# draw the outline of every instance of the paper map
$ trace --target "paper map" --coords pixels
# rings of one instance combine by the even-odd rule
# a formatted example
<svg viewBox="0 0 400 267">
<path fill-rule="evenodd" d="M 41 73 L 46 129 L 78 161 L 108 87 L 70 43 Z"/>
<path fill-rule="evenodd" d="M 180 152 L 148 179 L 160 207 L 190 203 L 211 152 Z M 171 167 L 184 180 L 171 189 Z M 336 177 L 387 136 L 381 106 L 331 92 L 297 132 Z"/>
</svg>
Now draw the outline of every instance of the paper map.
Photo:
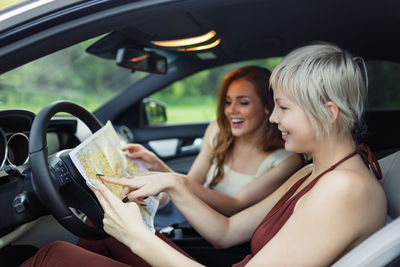
<svg viewBox="0 0 400 267">
<path fill-rule="evenodd" d="M 70 156 L 74 164 L 88 183 L 93 184 L 89 179 L 96 179 L 103 183 L 116 196 L 121 199 L 121 194 L 122 186 L 105 182 L 97 178 L 95 174 L 102 174 L 106 176 L 117 177 L 133 176 L 149 171 L 142 165 L 140 161 L 130 159 L 126 157 L 122 150 L 121 141 L 119 136 L 114 129 L 109 120 L 103 127 L 88 138 L 70 152 Z M 144 223 L 154 232 L 154 216 L 157 210 L 160 200 L 156 197 L 148 197 L 145 201 L 147 206 L 139 206 Z"/>
</svg>

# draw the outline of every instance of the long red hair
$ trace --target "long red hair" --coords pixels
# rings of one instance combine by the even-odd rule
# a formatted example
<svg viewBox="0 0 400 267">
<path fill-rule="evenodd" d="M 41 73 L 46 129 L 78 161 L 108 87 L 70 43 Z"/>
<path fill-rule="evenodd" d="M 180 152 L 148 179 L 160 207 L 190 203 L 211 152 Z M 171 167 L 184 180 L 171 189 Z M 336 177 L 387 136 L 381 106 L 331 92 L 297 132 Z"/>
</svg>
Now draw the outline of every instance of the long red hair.
<svg viewBox="0 0 400 267">
<path fill-rule="evenodd" d="M 269 121 L 269 114 L 272 113 L 274 105 L 273 96 L 273 92 L 269 87 L 270 70 L 257 66 L 245 66 L 234 71 L 226 75 L 223 80 L 219 89 L 217 107 L 217 120 L 219 131 L 214 140 L 214 146 L 211 161 L 215 161 L 216 165 L 216 171 L 209 187 L 215 187 L 222 179 L 224 175 L 224 170 L 223 168 L 226 155 L 231 152 L 234 144 L 234 138 L 231 131 L 230 123 L 224 113 L 225 105 L 225 100 L 228 89 L 232 82 L 240 79 L 244 79 L 252 83 L 255 89 L 256 93 L 260 98 L 263 105 L 269 112 L 266 122 L 265 131 L 263 137 L 260 141 L 263 151 L 272 151 L 277 149 L 283 147 L 283 141 L 276 124 L 271 124 Z"/>
</svg>

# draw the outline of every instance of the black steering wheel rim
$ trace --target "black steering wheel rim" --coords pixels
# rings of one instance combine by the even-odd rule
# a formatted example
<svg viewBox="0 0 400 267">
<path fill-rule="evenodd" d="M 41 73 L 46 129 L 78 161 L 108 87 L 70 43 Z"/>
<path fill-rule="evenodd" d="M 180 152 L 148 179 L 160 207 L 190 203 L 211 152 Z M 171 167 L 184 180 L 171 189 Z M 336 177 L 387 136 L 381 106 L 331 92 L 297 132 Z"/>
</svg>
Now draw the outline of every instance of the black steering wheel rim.
<svg viewBox="0 0 400 267">
<path fill-rule="evenodd" d="M 49 122 L 54 115 L 59 112 L 66 112 L 76 117 L 89 127 L 92 133 L 100 129 L 102 125 L 91 113 L 81 106 L 70 101 L 56 101 L 45 106 L 36 116 L 32 126 L 30 134 L 29 155 L 33 176 L 33 183 L 38 196 L 42 203 L 57 220 L 61 224 L 72 233 L 84 238 L 93 239 L 98 239 L 106 237 L 104 230 L 89 226 L 76 217 L 68 207 L 55 186 L 50 173 L 48 161 L 48 152 L 46 134 Z"/>
</svg>

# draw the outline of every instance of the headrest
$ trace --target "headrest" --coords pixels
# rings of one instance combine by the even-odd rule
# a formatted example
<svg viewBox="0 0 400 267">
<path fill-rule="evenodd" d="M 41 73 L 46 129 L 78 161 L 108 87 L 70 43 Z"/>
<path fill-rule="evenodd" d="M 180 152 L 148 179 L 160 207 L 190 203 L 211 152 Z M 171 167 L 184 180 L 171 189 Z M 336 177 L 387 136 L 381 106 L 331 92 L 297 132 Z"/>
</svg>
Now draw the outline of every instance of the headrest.
<svg viewBox="0 0 400 267">
<path fill-rule="evenodd" d="M 393 219 L 397 218 L 400 214 L 400 151 L 392 154 L 386 157 L 379 160 L 379 162 L 381 169 L 383 178 L 380 181 L 383 187 L 387 197 L 388 203 L 388 215 Z"/>
</svg>

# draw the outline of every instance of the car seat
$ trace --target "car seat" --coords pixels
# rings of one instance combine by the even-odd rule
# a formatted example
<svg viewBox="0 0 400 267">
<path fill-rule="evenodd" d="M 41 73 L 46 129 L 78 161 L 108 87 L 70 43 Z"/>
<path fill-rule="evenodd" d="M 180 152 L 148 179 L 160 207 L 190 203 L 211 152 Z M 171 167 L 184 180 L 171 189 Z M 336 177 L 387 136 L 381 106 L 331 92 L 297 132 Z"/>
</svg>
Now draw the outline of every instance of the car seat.
<svg viewBox="0 0 400 267">
<path fill-rule="evenodd" d="M 338 267 L 350 266 L 354 267 L 361 266 L 365 267 L 390 266 L 400 266 L 400 180 L 400 151 L 398 151 L 378 161 L 381 167 L 383 178 L 381 182 L 387 197 L 388 205 L 387 224 L 385 226 L 365 240 L 331 266 Z"/>
</svg>

